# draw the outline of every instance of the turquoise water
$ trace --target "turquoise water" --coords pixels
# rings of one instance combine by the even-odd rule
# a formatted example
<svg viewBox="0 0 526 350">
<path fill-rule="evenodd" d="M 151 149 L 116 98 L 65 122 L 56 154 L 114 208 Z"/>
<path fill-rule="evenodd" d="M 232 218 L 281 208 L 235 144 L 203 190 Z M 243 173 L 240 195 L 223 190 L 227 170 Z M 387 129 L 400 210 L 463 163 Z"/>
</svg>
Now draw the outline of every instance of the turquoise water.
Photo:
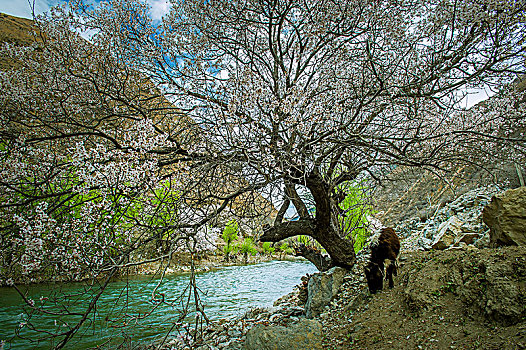
<svg viewBox="0 0 526 350">
<path fill-rule="evenodd" d="M 192 314 L 181 320 L 181 311 L 188 298 L 189 275 L 171 275 L 165 277 L 160 285 L 160 279 L 149 276 L 135 276 L 113 282 L 107 288 L 97 304 L 97 308 L 74 338 L 66 345 L 64 349 L 83 349 L 94 348 L 103 344 L 108 348 L 115 348 L 121 344 L 151 343 L 162 338 L 171 331 L 170 336 L 177 335 L 173 324 L 192 321 Z M 205 306 L 206 315 L 212 320 L 231 317 L 242 313 L 251 306 L 271 306 L 276 299 L 292 291 L 294 285 L 299 284 L 301 276 L 317 271 L 313 265 L 304 261 L 272 261 L 251 265 L 226 267 L 218 270 L 199 274 L 196 277 L 199 295 Z M 56 345 L 42 333 L 36 332 L 32 327 L 55 333 L 67 330 L 69 325 L 73 325 L 81 317 L 77 315 L 62 317 L 51 314 L 33 316 L 28 319 L 24 311 L 22 299 L 13 288 L 0 288 L 0 341 L 5 341 L 4 349 L 48 349 Z M 50 285 L 36 285 L 23 287 L 22 292 L 49 313 L 60 312 L 80 313 L 86 308 L 92 295 L 96 292 L 83 283 L 65 283 Z M 190 304 L 194 305 L 192 294 Z M 151 297 L 156 289 L 155 298 Z M 21 322 L 26 324 L 20 328 Z"/>
</svg>

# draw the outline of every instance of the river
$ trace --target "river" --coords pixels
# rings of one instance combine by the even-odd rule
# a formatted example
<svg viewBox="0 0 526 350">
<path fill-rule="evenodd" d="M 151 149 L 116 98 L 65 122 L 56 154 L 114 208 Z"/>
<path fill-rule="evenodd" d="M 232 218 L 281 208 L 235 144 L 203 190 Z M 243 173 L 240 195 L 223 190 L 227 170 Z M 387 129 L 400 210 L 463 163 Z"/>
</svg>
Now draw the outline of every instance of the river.
<svg viewBox="0 0 526 350">
<path fill-rule="evenodd" d="M 137 342 L 144 344 L 152 343 L 168 333 L 175 322 L 179 321 L 181 302 L 180 297 L 189 283 L 189 274 L 166 275 L 157 290 L 157 299 L 163 294 L 165 303 L 159 303 L 152 298 L 152 292 L 161 280 L 147 276 L 133 276 L 110 283 L 97 305 L 97 309 L 78 333 L 67 345 L 66 349 L 88 349 L 107 342 L 106 347 L 112 348 L 121 343 L 137 344 Z M 302 275 L 316 272 L 315 266 L 305 261 L 272 261 L 251 265 L 231 266 L 212 271 L 201 273 L 196 276 L 197 285 L 201 291 L 200 296 L 205 306 L 206 315 L 212 320 L 233 317 L 254 306 L 269 307 L 278 298 L 292 291 L 294 285 L 299 284 Z M 72 316 L 61 318 L 51 315 L 37 315 L 27 320 L 23 308 L 23 301 L 13 288 L 0 288 L 0 340 L 5 342 L 4 349 L 48 349 L 54 345 L 48 340 L 35 342 L 46 335 L 30 330 L 31 326 L 53 332 L 66 330 L 80 316 Z M 50 312 L 58 312 L 57 303 L 66 308 L 70 312 L 81 312 L 87 305 L 91 292 L 84 283 L 24 285 L 23 290 L 27 296 Z M 23 327 L 18 329 L 18 337 L 15 332 L 22 322 Z M 141 317 L 150 312 L 149 317 Z M 182 322 L 192 321 L 188 318 Z"/>
</svg>

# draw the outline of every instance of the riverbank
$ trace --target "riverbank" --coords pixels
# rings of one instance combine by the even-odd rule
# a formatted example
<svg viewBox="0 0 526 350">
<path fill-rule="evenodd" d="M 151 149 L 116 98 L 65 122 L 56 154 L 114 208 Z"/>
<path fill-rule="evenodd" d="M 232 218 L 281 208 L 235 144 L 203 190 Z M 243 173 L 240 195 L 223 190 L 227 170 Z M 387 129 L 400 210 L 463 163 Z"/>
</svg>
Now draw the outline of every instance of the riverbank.
<svg viewBox="0 0 526 350">
<path fill-rule="evenodd" d="M 234 266 L 239 266 L 262 263 L 272 261 L 294 261 L 305 260 L 305 258 L 288 255 L 279 256 L 267 255 L 263 255 L 249 256 L 246 262 L 241 258 L 234 256 L 229 262 L 225 262 L 224 255 L 209 253 L 196 258 L 193 263 L 195 272 L 199 273 L 217 270 L 225 267 Z M 166 274 L 175 274 L 188 273 L 192 271 L 192 262 L 190 254 L 186 253 L 180 253 L 172 259 L 170 263 L 159 261 L 138 265 L 127 269 L 125 273 L 132 275 L 154 275 L 163 273 Z"/>
<path fill-rule="evenodd" d="M 161 260 L 140 263 L 138 259 L 132 266 L 120 269 L 115 276 L 116 279 L 124 276 L 147 275 L 162 275 L 184 274 L 192 272 L 192 260 L 189 253 L 180 252 L 173 255 L 171 261 Z M 246 263 L 243 258 L 235 255 L 231 256 L 230 262 L 225 261 L 224 254 L 209 252 L 193 258 L 194 272 L 199 273 L 218 270 L 225 267 L 234 266 L 241 266 L 249 264 L 255 264 L 272 261 L 294 261 L 305 260 L 304 258 L 290 255 L 266 255 L 258 254 L 255 256 L 248 256 Z M 27 285 L 53 283 L 76 283 L 91 280 L 94 276 L 87 276 L 41 273 L 35 273 L 30 276 L 21 275 L 9 279 L 5 281 L 0 278 L 0 287 L 7 287 L 14 284 L 19 285 Z M 96 278 L 98 279 L 105 278 L 103 273 Z"/>
<path fill-rule="evenodd" d="M 310 319 L 306 318 L 308 306 L 302 296 L 306 283 L 295 288 L 293 292 L 279 299 L 269 308 L 253 308 L 240 316 L 211 323 L 200 332 L 194 332 L 191 337 L 179 337 L 162 344 L 162 349 L 232 350 L 297 349 L 394 349 L 526 349 L 526 247 L 508 247 L 496 249 L 471 248 L 440 251 L 419 251 L 405 252 L 402 256 L 399 276 L 395 280 L 395 287 L 373 295 L 369 294 L 362 272 L 367 259 L 366 253 L 358 254 L 358 262 L 344 278 L 339 291 L 318 315 Z M 268 344 L 269 338 L 274 343 Z"/>
</svg>

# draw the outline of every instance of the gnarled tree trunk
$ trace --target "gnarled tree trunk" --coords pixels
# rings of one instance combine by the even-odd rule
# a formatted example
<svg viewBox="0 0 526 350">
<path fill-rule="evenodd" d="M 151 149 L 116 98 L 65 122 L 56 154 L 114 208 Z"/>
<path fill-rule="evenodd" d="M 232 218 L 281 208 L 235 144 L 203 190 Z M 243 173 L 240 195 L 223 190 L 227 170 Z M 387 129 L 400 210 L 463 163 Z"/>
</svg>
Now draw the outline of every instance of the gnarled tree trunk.
<svg viewBox="0 0 526 350">
<path fill-rule="evenodd" d="M 356 263 L 356 257 L 352 241 L 341 236 L 337 223 L 337 218 L 333 217 L 338 212 L 331 207 L 337 205 L 337 201 L 331 201 L 332 190 L 328 184 L 324 182 L 321 176 L 315 172 L 306 177 L 306 185 L 314 199 L 316 211 L 314 219 L 311 217 L 305 205 L 296 191 L 293 181 L 286 183 L 284 204 L 278 213 L 274 226 L 265 229 L 259 241 L 275 242 L 299 235 L 304 235 L 312 237 L 325 249 L 329 256 L 325 256 L 320 252 L 305 246 L 296 246 L 296 253 L 311 261 L 320 271 L 325 271 L 336 265 L 349 269 Z M 289 199 L 297 209 L 300 218 L 295 221 L 283 222 L 284 207 L 289 205 Z"/>
</svg>

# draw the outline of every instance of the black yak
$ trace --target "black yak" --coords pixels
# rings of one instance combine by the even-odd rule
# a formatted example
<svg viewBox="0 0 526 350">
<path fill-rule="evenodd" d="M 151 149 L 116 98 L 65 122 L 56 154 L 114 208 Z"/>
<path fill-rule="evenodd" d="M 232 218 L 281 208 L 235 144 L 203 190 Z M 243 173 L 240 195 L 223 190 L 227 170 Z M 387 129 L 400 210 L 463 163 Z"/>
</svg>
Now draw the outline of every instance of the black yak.
<svg viewBox="0 0 526 350">
<path fill-rule="evenodd" d="M 389 281 L 389 287 L 392 288 L 394 286 L 393 275 L 397 276 L 397 261 L 400 249 L 400 242 L 398 237 L 392 228 L 383 228 L 377 240 L 371 243 L 371 255 L 369 263 L 364 268 L 367 281 L 370 292 L 373 293 L 383 289 L 383 280 L 384 278 Z"/>
</svg>

